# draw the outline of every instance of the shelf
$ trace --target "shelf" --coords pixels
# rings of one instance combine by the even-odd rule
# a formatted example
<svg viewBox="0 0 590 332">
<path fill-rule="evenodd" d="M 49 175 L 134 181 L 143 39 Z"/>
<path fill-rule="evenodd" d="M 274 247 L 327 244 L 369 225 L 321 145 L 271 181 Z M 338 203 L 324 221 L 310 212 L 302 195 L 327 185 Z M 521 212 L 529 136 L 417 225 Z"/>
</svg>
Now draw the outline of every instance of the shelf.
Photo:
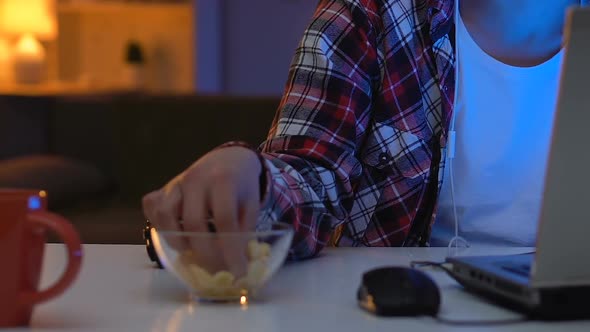
<svg viewBox="0 0 590 332">
<path fill-rule="evenodd" d="M 123 93 L 133 91 L 125 87 L 110 85 L 112 86 L 92 86 L 87 84 L 75 83 L 69 83 L 57 82 L 55 83 L 27 84 L 8 84 L 0 85 L 0 95 L 22 96 L 35 97 L 49 96 L 68 95 L 108 94 L 111 93 Z"/>
</svg>

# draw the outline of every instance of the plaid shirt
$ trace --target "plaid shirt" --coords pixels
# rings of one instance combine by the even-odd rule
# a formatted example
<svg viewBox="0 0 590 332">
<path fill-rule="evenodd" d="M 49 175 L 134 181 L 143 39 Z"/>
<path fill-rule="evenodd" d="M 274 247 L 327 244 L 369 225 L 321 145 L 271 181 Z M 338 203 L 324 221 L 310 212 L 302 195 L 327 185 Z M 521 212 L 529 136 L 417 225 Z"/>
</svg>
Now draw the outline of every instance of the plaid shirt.
<svg viewBox="0 0 590 332">
<path fill-rule="evenodd" d="M 315 255 L 328 243 L 336 229 L 343 230 L 339 245 L 356 246 L 426 246 L 436 210 L 436 203 L 442 180 L 447 131 L 452 112 L 454 89 L 454 53 L 451 37 L 453 33 L 453 0 L 321 0 L 297 50 L 291 67 L 285 92 L 267 141 L 261 145 L 267 176 L 267 184 L 259 227 L 263 228 L 271 219 L 291 222 L 296 230 L 289 257 L 299 259 Z"/>
</svg>

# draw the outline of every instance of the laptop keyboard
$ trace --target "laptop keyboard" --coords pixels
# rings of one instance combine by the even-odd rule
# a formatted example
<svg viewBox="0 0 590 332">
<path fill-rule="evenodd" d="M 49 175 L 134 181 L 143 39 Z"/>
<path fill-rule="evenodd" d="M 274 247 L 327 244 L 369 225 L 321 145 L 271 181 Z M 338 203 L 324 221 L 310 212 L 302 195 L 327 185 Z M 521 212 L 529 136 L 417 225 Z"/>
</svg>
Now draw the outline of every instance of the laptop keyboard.
<svg viewBox="0 0 590 332">
<path fill-rule="evenodd" d="M 507 261 L 509 262 L 502 262 L 498 263 L 501 268 L 508 271 L 527 277 L 529 277 L 531 268 L 530 264 L 513 262 Z"/>
</svg>

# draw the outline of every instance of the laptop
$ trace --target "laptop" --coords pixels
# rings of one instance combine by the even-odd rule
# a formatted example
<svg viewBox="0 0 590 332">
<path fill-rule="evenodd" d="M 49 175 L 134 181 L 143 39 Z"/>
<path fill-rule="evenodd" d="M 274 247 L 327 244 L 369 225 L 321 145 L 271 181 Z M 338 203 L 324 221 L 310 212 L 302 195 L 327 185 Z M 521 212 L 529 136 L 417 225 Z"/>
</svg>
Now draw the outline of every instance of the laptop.
<svg viewBox="0 0 590 332">
<path fill-rule="evenodd" d="M 557 319 L 590 318 L 590 173 L 590 93 L 590 8 L 572 7 L 567 11 L 564 35 L 565 47 L 564 60 L 561 73 L 558 99 L 550 146 L 535 252 L 528 254 L 501 256 L 463 256 L 446 258 L 446 262 L 452 265 L 451 273 L 466 289 L 494 300 L 538 319 Z"/>
</svg>

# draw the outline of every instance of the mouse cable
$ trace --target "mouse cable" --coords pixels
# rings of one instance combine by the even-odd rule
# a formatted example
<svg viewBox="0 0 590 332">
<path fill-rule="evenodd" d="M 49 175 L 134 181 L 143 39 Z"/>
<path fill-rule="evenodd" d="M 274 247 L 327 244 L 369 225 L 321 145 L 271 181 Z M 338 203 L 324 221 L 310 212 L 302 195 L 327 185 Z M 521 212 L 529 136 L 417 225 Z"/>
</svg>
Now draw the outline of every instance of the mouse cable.
<svg viewBox="0 0 590 332">
<path fill-rule="evenodd" d="M 509 319 L 489 320 L 456 320 L 443 317 L 439 316 L 432 316 L 437 322 L 448 325 L 461 326 L 490 326 L 507 325 L 528 322 L 533 321 L 527 317 L 521 317 Z M 409 265 L 413 268 L 428 267 L 428 266 L 440 269 L 446 272 L 450 276 L 454 279 L 454 274 L 452 270 L 448 267 L 446 262 L 424 261 L 412 261 Z"/>
</svg>

